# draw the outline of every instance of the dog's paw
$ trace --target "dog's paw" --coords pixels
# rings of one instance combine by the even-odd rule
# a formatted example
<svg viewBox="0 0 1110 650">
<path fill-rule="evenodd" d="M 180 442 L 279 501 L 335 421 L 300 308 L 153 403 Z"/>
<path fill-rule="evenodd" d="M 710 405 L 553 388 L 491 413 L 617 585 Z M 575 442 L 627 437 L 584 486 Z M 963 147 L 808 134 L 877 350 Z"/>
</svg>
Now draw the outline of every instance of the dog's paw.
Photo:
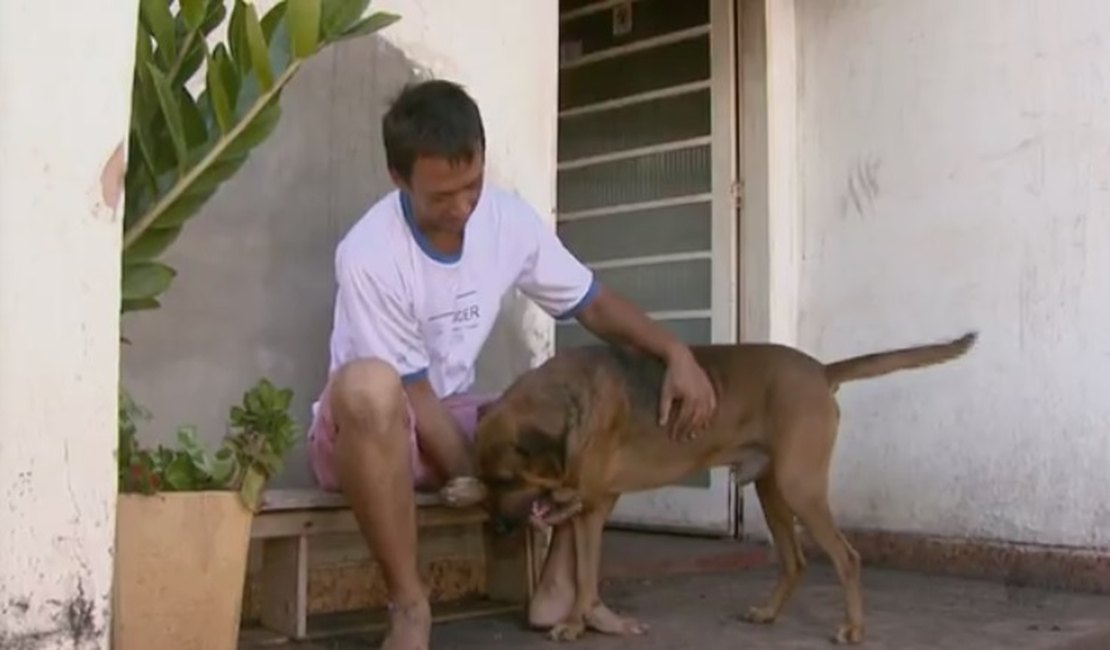
<svg viewBox="0 0 1110 650">
<path fill-rule="evenodd" d="M 562 642 L 569 641 L 574 641 L 580 638 L 584 633 L 586 628 L 584 622 L 580 620 L 578 621 L 562 622 L 557 624 L 550 629 L 547 636 L 550 640 Z"/>
<path fill-rule="evenodd" d="M 842 623 L 839 627 L 835 636 L 831 639 L 835 644 L 846 645 L 854 645 L 862 642 L 864 634 L 863 625 L 853 625 L 849 623 Z"/>
<path fill-rule="evenodd" d="M 754 624 L 770 624 L 774 622 L 776 618 L 776 614 L 770 608 L 764 607 L 758 607 L 752 606 L 744 617 L 747 622 Z"/>
</svg>

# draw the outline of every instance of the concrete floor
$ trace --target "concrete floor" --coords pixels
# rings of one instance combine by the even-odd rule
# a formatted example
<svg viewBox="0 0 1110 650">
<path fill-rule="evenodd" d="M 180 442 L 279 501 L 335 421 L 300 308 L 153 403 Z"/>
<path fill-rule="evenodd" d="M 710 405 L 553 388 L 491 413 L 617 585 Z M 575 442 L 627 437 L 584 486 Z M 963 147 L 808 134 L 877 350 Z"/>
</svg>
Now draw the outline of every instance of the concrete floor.
<svg viewBox="0 0 1110 650">
<path fill-rule="evenodd" d="M 568 647 L 596 650 L 616 648 L 641 650 L 726 649 L 766 650 L 773 649 L 809 650 L 830 648 L 829 638 L 842 618 L 843 604 L 840 588 L 829 566 L 813 564 L 789 608 L 774 626 L 754 626 L 738 620 L 737 615 L 767 597 L 774 582 L 775 568 L 765 567 L 651 579 L 617 578 L 605 581 L 602 596 L 614 609 L 638 617 L 653 626 L 647 636 L 628 639 L 608 638 L 593 634 L 571 645 L 548 642 L 542 635 L 522 628 L 519 617 L 513 615 L 442 624 L 434 628 L 432 650 L 482 650 L 513 649 L 534 650 Z M 868 638 L 860 648 L 984 650 L 1110 650 L 1110 598 L 1022 588 L 1009 588 L 993 583 L 934 577 L 864 568 Z M 368 650 L 377 648 L 377 637 L 365 636 L 275 647 L 291 650 Z"/>
</svg>

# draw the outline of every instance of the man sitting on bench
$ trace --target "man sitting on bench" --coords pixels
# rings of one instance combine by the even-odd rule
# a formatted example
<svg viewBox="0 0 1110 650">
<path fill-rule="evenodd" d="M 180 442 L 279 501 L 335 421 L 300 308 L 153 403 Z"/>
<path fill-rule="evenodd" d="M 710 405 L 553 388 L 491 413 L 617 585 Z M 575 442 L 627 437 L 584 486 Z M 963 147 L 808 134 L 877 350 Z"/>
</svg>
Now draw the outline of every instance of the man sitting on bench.
<svg viewBox="0 0 1110 650">
<path fill-rule="evenodd" d="M 384 650 L 426 650 L 431 620 L 427 596 L 417 570 L 417 536 L 413 489 L 439 491 L 450 505 L 473 505 L 482 498 L 467 449 L 484 398 L 470 394 L 476 358 L 493 325 L 504 292 L 514 286 L 554 317 L 576 319 L 604 340 L 634 346 L 667 361 L 667 372 L 659 416 L 681 436 L 704 426 L 715 406 L 711 386 L 687 347 L 627 301 L 600 286 L 589 269 L 573 257 L 525 201 L 486 182 L 484 175 L 485 134 L 478 107 L 460 86 L 436 79 L 407 87 L 393 103 L 381 122 L 386 158 L 395 189 L 375 203 L 346 234 L 336 249 L 335 271 L 338 288 L 330 344 L 330 371 L 308 432 L 310 463 L 321 488 L 344 493 L 370 548 L 382 568 L 391 600 L 390 628 L 383 646 Z M 536 627 L 551 627 L 568 613 L 573 599 L 573 538 L 566 526 L 557 529 L 528 615 Z"/>
</svg>

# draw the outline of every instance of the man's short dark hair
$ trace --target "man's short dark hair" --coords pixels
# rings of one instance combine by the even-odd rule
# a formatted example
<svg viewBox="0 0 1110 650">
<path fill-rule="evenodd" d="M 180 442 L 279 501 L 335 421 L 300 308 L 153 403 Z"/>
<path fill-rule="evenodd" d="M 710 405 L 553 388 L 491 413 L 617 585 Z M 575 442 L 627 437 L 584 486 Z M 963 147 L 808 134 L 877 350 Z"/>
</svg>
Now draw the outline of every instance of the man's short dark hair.
<svg viewBox="0 0 1110 650">
<path fill-rule="evenodd" d="M 460 85 L 444 80 L 430 80 L 406 86 L 387 111 L 382 120 L 382 133 L 388 166 L 406 181 L 410 181 L 414 163 L 418 157 L 444 157 L 452 163 L 470 162 L 479 150 L 484 150 L 485 140 L 484 130 L 479 110 L 475 102 Z"/>
</svg>

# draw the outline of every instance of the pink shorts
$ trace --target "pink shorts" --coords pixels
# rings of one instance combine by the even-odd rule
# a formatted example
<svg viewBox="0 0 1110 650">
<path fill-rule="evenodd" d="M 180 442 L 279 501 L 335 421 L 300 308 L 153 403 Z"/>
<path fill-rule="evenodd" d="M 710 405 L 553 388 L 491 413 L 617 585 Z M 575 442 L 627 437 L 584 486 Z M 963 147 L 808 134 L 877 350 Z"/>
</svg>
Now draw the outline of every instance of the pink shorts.
<svg viewBox="0 0 1110 650">
<path fill-rule="evenodd" d="M 340 489 L 334 458 L 337 430 L 331 414 L 328 389 L 325 388 L 319 400 L 317 412 L 310 426 L 308 434 L 308 453 L 312 469 L 318 484 L 323 490 L 336 491 Z M 461 394 L 444 398 L 443 403 L 466 437 L 468 444 L 472 442 L 477 423 L 479 407 L 493 400 L 495 396 Z M 415 419 L 411 404 L 406 398 L 406 421 L 410 442 L 410 459 L 414 487 L 418 489 L 431 486 L 435 474 L 422 455 L 415 427 Z"/>
</svg>

